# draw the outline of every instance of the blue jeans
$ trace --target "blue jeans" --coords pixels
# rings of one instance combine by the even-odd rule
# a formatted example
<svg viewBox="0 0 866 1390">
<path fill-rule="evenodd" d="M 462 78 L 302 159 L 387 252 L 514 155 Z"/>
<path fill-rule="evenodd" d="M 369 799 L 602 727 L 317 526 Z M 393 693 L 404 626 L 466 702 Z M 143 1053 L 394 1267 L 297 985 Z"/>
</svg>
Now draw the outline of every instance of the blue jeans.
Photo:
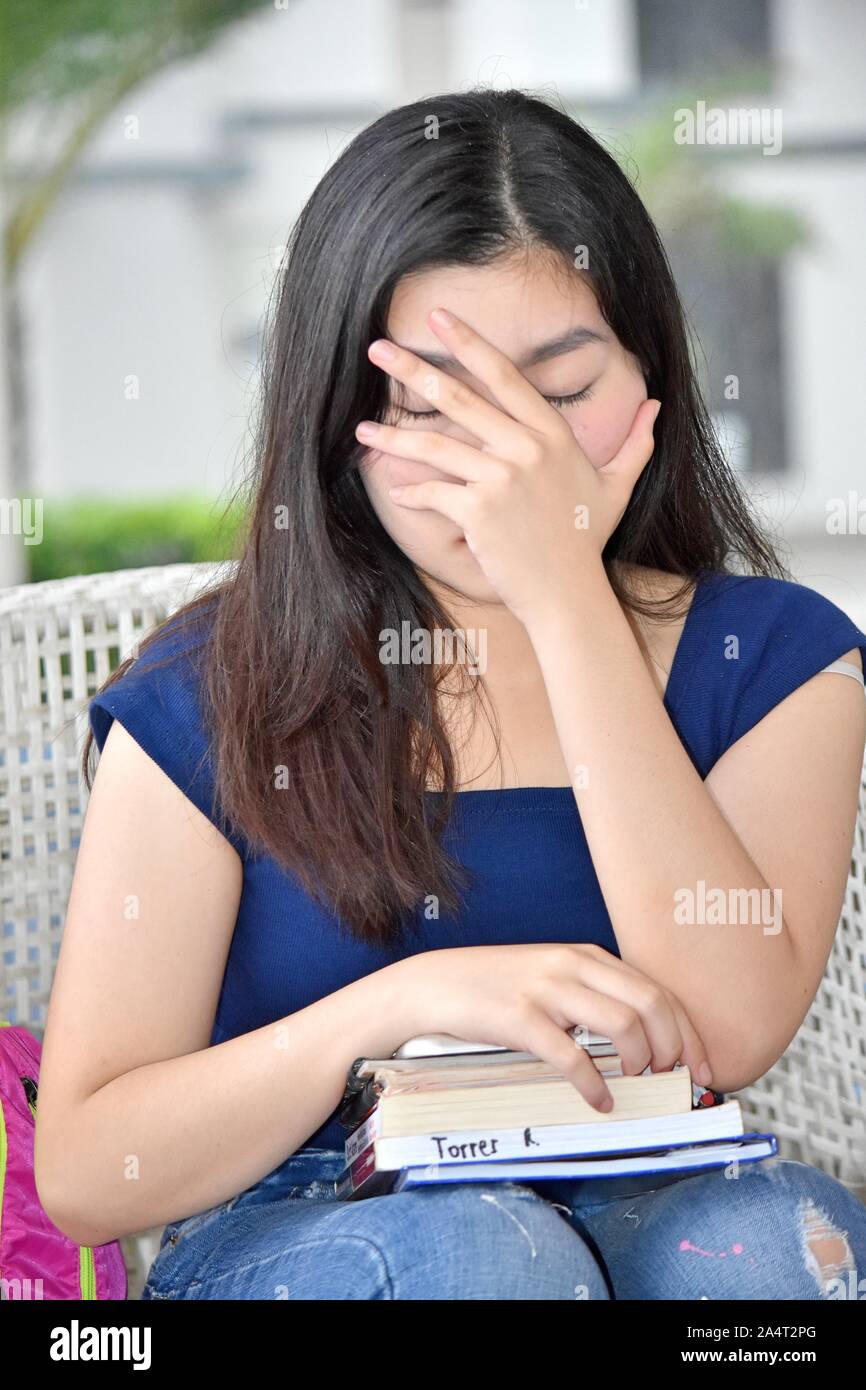
<svg viewBox="0 0 866 1390">
<path fill-rule="evenodd" d="M 683 1175 L 511 1183 L 455 1183 L 344 1203 L 334 1198 L 333 1183 L 344 1162 L 339 1151 L 304 1148 L 244 1192 L 208 1210 L 167 1225 L 141 1297 L 145 1299 L 436 1300 L 720 1300 L 866 1299 L 866 1207 L 838 1181 L 805 1163 L 774 1158 L 740 1166 L 736 1178 L 719 1169 Z"/>
</svg>

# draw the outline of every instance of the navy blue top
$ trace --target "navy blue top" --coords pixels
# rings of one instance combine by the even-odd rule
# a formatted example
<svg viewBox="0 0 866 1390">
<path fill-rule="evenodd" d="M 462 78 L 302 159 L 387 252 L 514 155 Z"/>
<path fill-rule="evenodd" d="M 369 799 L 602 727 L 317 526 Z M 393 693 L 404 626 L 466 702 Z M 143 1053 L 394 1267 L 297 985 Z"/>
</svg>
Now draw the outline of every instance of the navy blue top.
<svg viewBox="0 0 866 1390">
<path fill-rule="evenodd" d="M 367 946 L 340 929 L 338 918 L 320 909 L 271 857 L 254 852 L 230 823 L 224 830 L 243 860 L 243 888 L 211 1037 L 211 1046 L 276 1021 L 403 956 L 439 947 L 536 942 L 594 942 L 618 956 L 617 944 L 570 786 L 461 791 L 445 833 L 446 849 L 473 874 L 460 915 L 425 921 L 423 905 L 418 911 L 419 930 L 397 948 Z M 806 586 L 776 579 L 703 573 L 677 646 L 663 704 L 691 760 L 703 779 L 721 755 L 787 695 L 849 649 L 859 647 L 866 668 L 866 636 L 837 606 Z M 89 718 L 100 751 L 115 717 L 196 806 L 214 822 L 213 764 L 202 721 L 200 692 L 191 652 L 204 641 L 171 624 L 115 685 L 90 701 Z M 333 1116 L 304 1142 L 310 1147 L 341 1148 L 346 1133 Z M 169 663 L 151 671 L 144 663 L 170 655 Z"/>
</svg>

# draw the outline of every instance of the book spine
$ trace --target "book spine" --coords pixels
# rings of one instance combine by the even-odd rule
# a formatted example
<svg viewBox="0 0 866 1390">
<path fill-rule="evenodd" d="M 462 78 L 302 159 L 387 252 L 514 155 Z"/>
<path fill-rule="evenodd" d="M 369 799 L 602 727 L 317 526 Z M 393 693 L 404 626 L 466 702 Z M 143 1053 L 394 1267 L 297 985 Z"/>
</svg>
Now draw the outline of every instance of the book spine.
<svg viewBox="0 0 866 1390">
<path fill-rule="evenodd" d="M 726 1098 L 724 1094 L 702 1086 L 697 1083 L 692 1082 L 692 1089 L 693 1109 L 703 1109 L 717 1106 L 725 1103 Z"/>
<path fill-rule="evenodd" d="M 379 1195 L 390 1191 L 396 1175 L 395 1171 L 377 1170 L 375 1164 L 373 1145 L 341 1172 L 336 1183 L 336 1196 L 338 1200 L 351 1200 L 357 1198 Z"/>
<path fill-rule="evenodd" d="M 364 1080 L 356 1077 L 347 1084 L 347 1089 L 337 1112 L 337 1119 L 346 1128 L 352 1130 L 368 1116 L 377 1104 L 382 1087 L 374 1076 Z"/>
<path fill-rule="evenodd" d="M 358 1190 L 375 1169 L 374 1151 L 372 1144 L 369 1149 L 364 1152 L 354 1161 L 348 1164 L 337 1180 L 337 1197 L 348 1196 Z"/>
<path fill-rule="evenodd" d="M 348 1137 L 345 1144 L 345 1160 L 347 1165 L 351 1165 L 358 1156 L 363 1152 L 379 1133 L 380 1127 L 380 1117 L 378 1109 L 374 1109 L 363 1122 Z"/>
</svg>

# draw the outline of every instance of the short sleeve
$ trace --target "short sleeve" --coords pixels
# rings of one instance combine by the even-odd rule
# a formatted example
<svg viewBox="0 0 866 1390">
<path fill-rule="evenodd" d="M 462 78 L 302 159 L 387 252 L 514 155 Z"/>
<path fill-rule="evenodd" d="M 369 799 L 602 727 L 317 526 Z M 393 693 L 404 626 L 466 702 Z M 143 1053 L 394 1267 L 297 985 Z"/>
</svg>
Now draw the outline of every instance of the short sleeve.
<svg viewBox="0 0 866 1390">
<path fill-rule="evenodd" d="M 212 753 L 203 718 L 201 673 L 204 643 L 202 624 L 169 623 L 118 679 L 92 698 L 88 708 L 89 724 L 101 753 L 113 720 L 117 719 L 154 762 L 242 855 L 245 851 L 245 841 L 222 811 L 216 796 Z"/>
<path fill-rule="evenodd" d="M 840 608 L 822 595 L 807 587 L 785 582 L 783 588 L 776 592 L 772 618 L 761 646 L 759 655 L 737 702 L 730 729 L 730 743 L 737 741 L 788 695 L 850 649 L 859 648 L 866 673 L 866 636 Z"/>
<path fill-rule="evenodd" d="M 692 718 L 690 752 L 704 777 L 723 753 L 759 723 L 779 703 L 832 662 L 858 647 L 866 673 L 866 635 L 841 608 L 813 589 L 795 582 L 762 576 L 728 576 L 714 587 L 701 612 L 700 641 L 690 675 Z M 851 680 L 842 674 L 827 679 Z"/>
</svg>

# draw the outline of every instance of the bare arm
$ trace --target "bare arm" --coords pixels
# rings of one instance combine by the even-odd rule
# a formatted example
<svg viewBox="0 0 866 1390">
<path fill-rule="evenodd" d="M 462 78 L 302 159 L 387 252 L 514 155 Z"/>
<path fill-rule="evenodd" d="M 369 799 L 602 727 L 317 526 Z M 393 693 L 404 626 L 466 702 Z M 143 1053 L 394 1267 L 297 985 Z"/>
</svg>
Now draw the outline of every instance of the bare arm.
<svg viewBox="0 0 866 1390">
<path fill-rule="evenodd" d="M 242 864 L 234 848 L 179 790 L 117 721 L 106 739 L 87 811 L 45 1031 L 37 1111 L 35 1172 L 40 1200 L 54 1223 L 79 1244 L 94 1245 L 201 1211 L 243 1190 L 277 1166 L 326 1120 L 341 1097 L 348 1066 L 357 1055 L 388 1055 L 414 1032 L 410 995 L 401 988 L 403 961 L 366 977 L 277 1022 L 211 1048 L 209 1041 L 242 887 Z"/>
<path fill-rule="evenodd" d="M 866 727 L 862 686 L 845 677 L 818 674 L 792 693 L 726 752 L 703 782 L 692 764 L 663 706 L 627 622 L 600 567 L 587 575 L 578 615 L 551 606 L 548 618 L 530 632 L 543 672 L 567 767 L 589 770 L 574 793 L 623 959 L 674 992 L 684 1002 L 706 1045 L 715 1087 L 733 1092 L 763 1075 L 785 1050 L 813 1001 L 832 945 L 848 869 Z M 699 881 L 741 901 L 754 892 L 782 905 L 778 923 L 767 929 L 752 918 L 724 925 L 679 922 L 675 915 L 676 893 L 695 890 Z M 860 664 L 859 651 L 851 650 L 844 659 Z"/>
</svg>

